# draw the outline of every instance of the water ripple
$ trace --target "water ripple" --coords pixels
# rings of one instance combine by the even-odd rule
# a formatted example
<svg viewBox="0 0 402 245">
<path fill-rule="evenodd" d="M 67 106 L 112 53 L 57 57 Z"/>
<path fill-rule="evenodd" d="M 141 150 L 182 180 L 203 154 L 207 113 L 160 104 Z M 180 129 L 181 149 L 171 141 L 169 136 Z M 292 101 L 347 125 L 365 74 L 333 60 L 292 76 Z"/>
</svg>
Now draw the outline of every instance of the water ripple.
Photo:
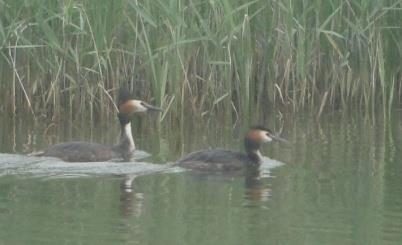
<svg viewBox="0 0 402 245">
<path fill-rule="evenodd" d="M 152 163 L 133 161 L 135 162 L 65 162 L 55 158 L 47 157 L 35 157 L 12 154 L 0 154 L 0 176 L 11 175 L 27 175 L 27 174 L 50 179 L 55 178 L 76 178 L 87 177 L 95 175 L 124 175 L 131 174 L 140 175 L 157 172 L 161 172 L 178 171 L 178 169 L 170 167 L 168 164 L 152 164 Z M 144 152 L 140 152 L 139 155 L 144 156 Z"/>
</svg>

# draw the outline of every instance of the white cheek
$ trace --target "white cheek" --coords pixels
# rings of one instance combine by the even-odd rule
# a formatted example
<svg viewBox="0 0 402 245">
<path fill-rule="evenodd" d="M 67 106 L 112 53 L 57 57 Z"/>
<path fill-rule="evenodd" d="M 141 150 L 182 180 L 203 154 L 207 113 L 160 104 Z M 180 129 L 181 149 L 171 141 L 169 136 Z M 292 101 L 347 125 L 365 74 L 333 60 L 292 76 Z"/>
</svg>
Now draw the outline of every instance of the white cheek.
<svg viewBox="0 0 402 245">
<path fill-rule="evenodd" d="M 272 140 L 272 138 L 268 136 L 265 136 L 264 140 L 263 141 L 264 143 L 269 142 L 273 141 Z"/>
<path fill-rule="evenodd" d="M 147 111 L 147 108 L 141 105 L 140 105 L 136 108 L 138 108 L 137 112 L 143 112 Z"/>
<path fill-rule="evenodd" d="M 271 142 L 272 140 L 271 136 L 270 138 L 266 133 L 261 133 L 262 144 L 263 143 Z"/>
<path fill-rule="evenodd" d="M 142 101 L 136 101 L 138 100 L 134 101 L 134 104 L 135 112 L 143 112 L 147 111 L 147 108 L 142 105 L 141 102 Z"/>
</svg>

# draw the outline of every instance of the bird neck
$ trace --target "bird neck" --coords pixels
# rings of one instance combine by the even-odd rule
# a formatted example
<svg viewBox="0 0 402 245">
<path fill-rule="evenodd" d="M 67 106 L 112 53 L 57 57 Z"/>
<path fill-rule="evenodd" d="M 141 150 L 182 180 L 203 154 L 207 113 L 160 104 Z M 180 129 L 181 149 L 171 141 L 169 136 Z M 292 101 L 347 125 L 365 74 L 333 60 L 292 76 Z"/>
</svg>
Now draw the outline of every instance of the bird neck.
<svg viewBox="0 0 402 245">
<path fill-rule="evenodd" d="M 254 141 L 247 138 L 245 138 L 244 144 L 247 155 L 254 164 L 260 164 L 262 160 L 262 156 L 259 150 L 260 146 L 260 143 Z"/>
<path fill-rule="evenodd" d="M 262 156 L 259 150 L 255 150 L 253 151 L 246 151 L 247 154 L 250 159 L 251 159 L 252 163 L 256 164 L 260 164 L 262 161 Z"/>
<path fill-rule="evenodd" d="M 121 125 L 121 131 L 120 142 L 125 142 L 123 143 L 128 145 L 126 146 L 132 151 L 136 150 L 135 149 L 135 145 L 132 133 L 131 122 L 124 124 Z"/>
<path fill-rule="evenodd" d="M 114 147 L 115 151 L 119 153 L 123 158 L 123 159 L 127 161 L 131 159 L 132 154 L 135 149 L 135 145 L 134 140 L 132 134 L 131 126 L 131 122 L 121 122 L 121 133 L 119 143 Z"/>
</svg>

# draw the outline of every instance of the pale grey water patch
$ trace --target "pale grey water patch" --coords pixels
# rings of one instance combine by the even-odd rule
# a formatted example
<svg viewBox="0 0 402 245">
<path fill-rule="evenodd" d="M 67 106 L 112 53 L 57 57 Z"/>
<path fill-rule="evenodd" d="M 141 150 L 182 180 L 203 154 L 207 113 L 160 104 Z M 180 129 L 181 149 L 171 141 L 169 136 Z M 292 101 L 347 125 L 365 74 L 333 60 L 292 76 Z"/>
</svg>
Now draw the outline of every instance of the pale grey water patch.
<svg viewBox="0 0 402 245">
<path fill-rule="evenodd" d="M 66 162 L 57 158 L 49 157 L 39 157 L 15 154 L 0 154 L 0 176 L 11 175 L 26 175 L 28 174 L 41 177 L 52 178 L 71 178 L 88 177 L 94 175 L 133 175 L 137 176 L 159 172 L 169 173 L 186 171 L 186 169 L 172 166 L 172 163 L 159 164 L 144 162 L 141 160 L 149 156 L 149 154 L 143 151 L 137 151 L 134 157 L 134 161 L 128 162 L 111 161 L 103 162 Z M 260 177 L 264 178 L 271 177 L 271 169 L 283 165 L 282 162 L 267 157 L 263 157 L 263 161 L 260 167 Z"/>
<path fill-rule="evenodd" d="M 169 165 L 165 164 L 154 164 L 141 161 L 121 162 L 114 162 L 110 161 L 106 162 L 65 162 L 59 159 L 50 157 L 38 157 L 14 154 L 0 154 L 0 176 L 11 175 L 27 175 L 27 174 L 41 177 L 56 178 L 69 178 L 86 177 L 94 175 L 142 175 L 157 172 L 168 171 L 179 171 L 178 168 L 173 168 Z M 143 152 L 136 153 L 134 158 L 143 159 L 150 154 Z"/>
<path fill-rule="evenodd" d="M 285 165 L 283 162 L 263 156 L 262 159 L 262 161 L 259 169 L 260 171 L 260 177 L 272 177 L 272 169 Z"/>
</svg>

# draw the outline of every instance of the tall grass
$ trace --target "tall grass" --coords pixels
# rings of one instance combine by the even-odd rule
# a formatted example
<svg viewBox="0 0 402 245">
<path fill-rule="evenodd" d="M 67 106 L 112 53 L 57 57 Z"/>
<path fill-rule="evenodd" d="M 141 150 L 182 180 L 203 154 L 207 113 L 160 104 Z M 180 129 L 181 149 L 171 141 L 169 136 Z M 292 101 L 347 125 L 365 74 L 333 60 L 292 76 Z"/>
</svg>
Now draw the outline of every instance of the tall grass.
<svg viewBox="0 0 402 245">
<path fill-rule="evenodd" d="M 46 114 L 53 117 L 64 115 L 74 118 L 86 114 L 101 118 L 112 114 L 117 89 L 121 86 L 128 86 L 136 95 L 168 108 L 170 113 L 162 117 L 173 120 L 190 112 L 197 117 L 205 117 L 218 111 L 236 120 L 240 117 L 246 118 L 259 110 L 278 108 L 282 110 L 295 111 L 307 108 L 319 112 L 330 109 L 347 108 L 372 110 L 381 105 L 385 110 L 401 102 L 402 18 L 402 0 L 366 1 L 334 0 L 330 1 L 314 0 L 299 1 L 285 0 L 268 1 L 264 0 L 243 1 L 239 0 L 206 1 L 200 0 L 158 0 L 154 1 L 124 0 L 72 0 L 62 1 L 40 0 L 2 0 L 0 4 L 0 86 L 1 110 L 25 110 L 35 115 Z"/>
</svg>

